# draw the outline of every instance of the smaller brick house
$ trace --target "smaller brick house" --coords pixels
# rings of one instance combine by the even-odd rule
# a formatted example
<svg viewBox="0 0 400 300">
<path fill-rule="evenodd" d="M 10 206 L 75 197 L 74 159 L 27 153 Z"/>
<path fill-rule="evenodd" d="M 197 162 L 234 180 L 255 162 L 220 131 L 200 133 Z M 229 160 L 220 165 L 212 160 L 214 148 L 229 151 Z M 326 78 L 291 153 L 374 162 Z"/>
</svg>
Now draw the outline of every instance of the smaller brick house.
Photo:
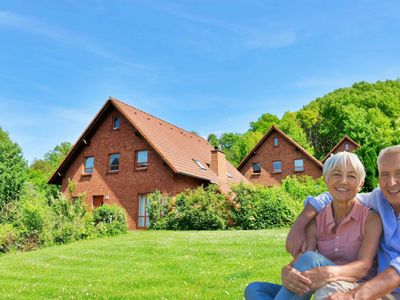
<svg viewBox="0 0 400 300">
<path fill-rule="evenodd" d="M 213 148 L 206 140 L 196 135 L 113 98 L 109 98 L 88 126 L 49 180 L 50 184 L 59 184 L 63 193 L 67 191 L 69 179 L 76 183 L 75 195 L 82 193 L 86 194 L 88 207 L 92 209 L 103 204 L 117 204 L 127 211 L 129 229 L 145 228 L 150 224 L 146 210 L 147 199 L 146 195 L 157 190 L 174 195 L 188 189 L 213 183 L 217 185 L 222 193 L 228 194 L 232 183 L 248 182 L 248 180 L 229 163 L 222 152 Z"/>
<path fill-rule="evenodd" d="M 255 184 L 262 184 L 268 186 L 279 184 L 286 177 L 290 175 L 309 175 L 315 179 L 322 176 L 322 163 L 309 153 L 301 146 L 277 127 L 273 125 L 256 145 L 241 162 L 237 168 L 249 181 Z"/>
<path fill-rule="evenodd" d="M 361 147 L 361 146 L 349 137 L 350 136 L 345 135 L 332 149 L 323 159 L 322 162 L 323 163 L 329 158 L 331 154 L 336 154 L 336 153 L 345 151 L 354 152 Z"/>
</svg>

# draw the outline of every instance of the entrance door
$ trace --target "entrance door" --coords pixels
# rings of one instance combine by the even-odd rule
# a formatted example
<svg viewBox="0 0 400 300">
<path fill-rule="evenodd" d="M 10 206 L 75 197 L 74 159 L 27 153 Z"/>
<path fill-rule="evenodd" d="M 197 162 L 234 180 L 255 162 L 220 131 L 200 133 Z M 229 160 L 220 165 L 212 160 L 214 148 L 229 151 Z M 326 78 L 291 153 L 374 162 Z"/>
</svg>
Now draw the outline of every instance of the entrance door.
<svg viewBox="0 0 400 300">
<path fill-rule="evenodd" d="M 93 208 L 96 208 L 103 205 L 104 203 L 104 196 L 102 195 L 100 196 L 93 196 Z"/>
<path fill-rule="evenodd" d="M 139 203 L 138 222 L 138 227 L 147 228 L 150 224 L 149 218 L 147 210 L 147 199 L 146 194 L 140 194 L 139 197 Z"/>
</svg>

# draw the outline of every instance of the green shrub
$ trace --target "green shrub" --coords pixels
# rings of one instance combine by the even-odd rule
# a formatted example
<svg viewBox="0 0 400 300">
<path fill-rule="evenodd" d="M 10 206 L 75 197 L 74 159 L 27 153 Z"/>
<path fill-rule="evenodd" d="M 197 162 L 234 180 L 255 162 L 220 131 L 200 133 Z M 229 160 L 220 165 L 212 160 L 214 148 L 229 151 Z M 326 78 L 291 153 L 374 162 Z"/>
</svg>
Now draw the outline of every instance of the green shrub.
<svg viewBox="0 0 400 300">
<path fill-rule="evenodd" d="M 304 201 L 308 196 L 313 195 L 315 196 L 327 191 L 327 188 L 323 176 L 315 180 L 309 176 L 288 176 L 283 180 L 281 184 L 281 188 L 291 196 L 294 200 L 302 205 Z"/>
<path fill-rule="evenodd" d="M 179 194 L 175 198 L 163 195 L 159 191 L 148 196 L 149 202 L 150 229 L 188 230 L 215 230 L 227 228 L 229 217 L 229 204 L 225 196 L 221 195 L 215 185 L 210 185 L 206 188 L 202 187 L 192 190 L 189 189 Z"/>
<path fill-rule="evenodd" d="M 14 247 L 19 235 L 18 231 L 13 225 L 9 224 L 0 224 L 0 252 L 4 253 L 9 251 L 10 249 Z"/>
<path fill-rule="evenodd" d="M 282 227 L 286 227 L 291 225 L 299 211 L 298 205 L 281 187 L 269 187 L 240 184 L 232 188 L 236 196 L 234 201 L 235 205 L 232 208 L 232 214 L 233 227 L 240 229 L 261 229 Z"/>
<path fill-rule="evenodd" d="M 100 235 L 107 235 L 111 236 L 127 232 L 127 224 L 125 212 L 122 208 L 116 205 L 104 205 L 99 207 L 98 207 L 93 210 L 93 221 L 96 229 Z"/>
</svg>

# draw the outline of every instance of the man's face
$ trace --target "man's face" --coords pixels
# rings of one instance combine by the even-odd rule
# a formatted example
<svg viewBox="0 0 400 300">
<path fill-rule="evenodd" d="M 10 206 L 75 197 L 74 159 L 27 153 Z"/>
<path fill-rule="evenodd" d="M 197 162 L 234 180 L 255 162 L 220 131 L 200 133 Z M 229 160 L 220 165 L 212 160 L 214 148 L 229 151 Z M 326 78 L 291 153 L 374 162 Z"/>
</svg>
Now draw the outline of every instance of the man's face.
<svg viewBox="0 0 400 300">
<path fill-rule="evenodd" d="M 381 190 L 388 201 L 393 207 L 397 213 L 400 213 L 400 153 L 391 153 L 383 156 L 381 162 L 379 166 L 379 183 Z"/>
</svg>

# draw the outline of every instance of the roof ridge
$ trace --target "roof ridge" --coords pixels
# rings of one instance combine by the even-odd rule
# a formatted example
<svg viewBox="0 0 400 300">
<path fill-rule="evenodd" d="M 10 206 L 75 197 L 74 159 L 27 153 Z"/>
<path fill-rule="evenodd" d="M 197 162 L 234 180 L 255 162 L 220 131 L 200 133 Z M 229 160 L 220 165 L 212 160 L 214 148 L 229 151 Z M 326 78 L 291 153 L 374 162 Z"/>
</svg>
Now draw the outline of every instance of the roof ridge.
<svg viewBox="0 0 400 300">
<path fill-rule="evenodd" d="M 185 132 L 191 135 L 196 138 L 199 138 L 208 143 L 208 141 L 204 138 L 191 132 L 187 130 L 177 126 L 169 122 L 157 117 L 142 110 L 134 106 L 128 104 L 118 99 L 111 96 L 108 98 L 112 101 L 115 101 L 134 109 L 135 109 L 146 115 L 163 122 L 177 129 Z"/>
</svg>

